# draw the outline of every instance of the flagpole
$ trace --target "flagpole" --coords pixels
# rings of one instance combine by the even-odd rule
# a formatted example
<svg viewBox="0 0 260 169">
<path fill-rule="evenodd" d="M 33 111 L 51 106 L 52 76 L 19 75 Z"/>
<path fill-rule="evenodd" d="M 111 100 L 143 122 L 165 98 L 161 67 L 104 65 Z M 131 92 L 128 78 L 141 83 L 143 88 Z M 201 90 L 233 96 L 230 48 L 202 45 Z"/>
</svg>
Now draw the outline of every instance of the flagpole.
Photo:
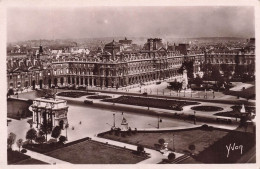
<svg viewBox="0 0 260 169">
<path fill-rule="evenodd" d="M 174 144 L 174 133 L 173 136 L 173 151 L 175 151 Z"/>
<path fill-rule="evenodd" d="M 158 114 L 158 130 L 159 128 L 160 116 Z"/>
</svg>

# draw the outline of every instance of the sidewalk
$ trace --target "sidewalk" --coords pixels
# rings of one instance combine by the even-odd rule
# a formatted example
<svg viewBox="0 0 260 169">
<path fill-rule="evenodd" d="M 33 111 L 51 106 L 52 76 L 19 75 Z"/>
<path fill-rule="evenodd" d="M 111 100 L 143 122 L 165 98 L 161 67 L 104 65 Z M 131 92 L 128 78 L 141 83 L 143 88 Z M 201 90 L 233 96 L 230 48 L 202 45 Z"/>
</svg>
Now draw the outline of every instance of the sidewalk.
<svg viewBox="0 0 260 169">
<path fill-rule="evenodd" d="M 52 164 L 71 164 L 71 163 L 57 159 L 43 154 L 28 150 L 27 151 L 26 155 L 32 156 L 30 157 L 47 163 Z"/>
<path fill-rule="evenodd" d="M 138 163 L 139 164 L 156 164 L 162 161 L 162 160 L 167 158 L 167 156 L 165 156 L 158 151 L 146 148 L 145 147 L 145 152 L 150 154 L 150 158 L 149 158 Z M 125 147 L 129 149 L 131 149 L 135 151 L 137 150 L 137 146 L 121 142 L 116 141 L 103 138 L 97 137 L 95 136 L 92 140 L 105 143 L 107 142 L 108 144 L 113 145 L 120 147 Z M 176 158 L 177 158 L 183 155 L 184 154 L 176 153 L 175 152 Z"/>
</svg>

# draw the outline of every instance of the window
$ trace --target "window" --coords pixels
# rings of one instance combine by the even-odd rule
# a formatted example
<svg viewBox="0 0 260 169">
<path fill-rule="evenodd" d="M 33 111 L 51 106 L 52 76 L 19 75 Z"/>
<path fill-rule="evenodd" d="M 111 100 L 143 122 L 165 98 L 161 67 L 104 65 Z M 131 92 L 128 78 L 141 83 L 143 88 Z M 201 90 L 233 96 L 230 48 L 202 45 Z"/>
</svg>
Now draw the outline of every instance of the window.
<svg viewBox="0 0 260 169">
<path fill-rule="evenodd" d="M 228 59 L 225 59 L 225 62 L 228 63 Z"/>
<path fill-rule="evenodd" d="M 9 78 L 12 79 L 12 75 L 10 75 Z"/>
</svg>

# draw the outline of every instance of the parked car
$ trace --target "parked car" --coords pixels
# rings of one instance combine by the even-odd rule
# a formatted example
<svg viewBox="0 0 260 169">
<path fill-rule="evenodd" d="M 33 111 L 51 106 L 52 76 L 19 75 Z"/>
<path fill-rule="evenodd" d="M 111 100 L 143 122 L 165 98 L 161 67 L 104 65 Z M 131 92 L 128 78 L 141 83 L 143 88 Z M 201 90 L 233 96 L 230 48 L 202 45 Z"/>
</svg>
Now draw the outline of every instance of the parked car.
<svg viewBox="0 0 260 169">
<path fill-rule="evenodd" d="M 144 92 L 143 95 L 146 96 L 148 95 L 147 92 Z"/>
<path fill-rule="evenodd" d="M 155 85 L 158 85 L 162 83 L 159 81 L 155 83 L 157 84 Z"/>
</svg>

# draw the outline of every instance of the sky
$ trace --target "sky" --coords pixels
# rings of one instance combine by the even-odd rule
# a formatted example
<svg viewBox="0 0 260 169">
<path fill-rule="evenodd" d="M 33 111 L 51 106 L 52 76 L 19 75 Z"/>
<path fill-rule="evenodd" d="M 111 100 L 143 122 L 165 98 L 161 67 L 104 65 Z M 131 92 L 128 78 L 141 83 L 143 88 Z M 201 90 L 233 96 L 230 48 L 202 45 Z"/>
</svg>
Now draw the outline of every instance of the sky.
<svg viewBox="0 0 260 169">
<path fill-rule="evenodd" d="M 212 6 L 196 7 L 117 7 L 90 7 L 50 8 L 46 8 L 10 7 L 7 11 L 7 41 L 11 42 L 28 40 L 51 39 L 69 39 L 105 37 L 144 37 L 177 38 L 212 37 L 243 37 L 247 38 L 255 36 L 254 7 L 214 7 Z"/>
</svg>

